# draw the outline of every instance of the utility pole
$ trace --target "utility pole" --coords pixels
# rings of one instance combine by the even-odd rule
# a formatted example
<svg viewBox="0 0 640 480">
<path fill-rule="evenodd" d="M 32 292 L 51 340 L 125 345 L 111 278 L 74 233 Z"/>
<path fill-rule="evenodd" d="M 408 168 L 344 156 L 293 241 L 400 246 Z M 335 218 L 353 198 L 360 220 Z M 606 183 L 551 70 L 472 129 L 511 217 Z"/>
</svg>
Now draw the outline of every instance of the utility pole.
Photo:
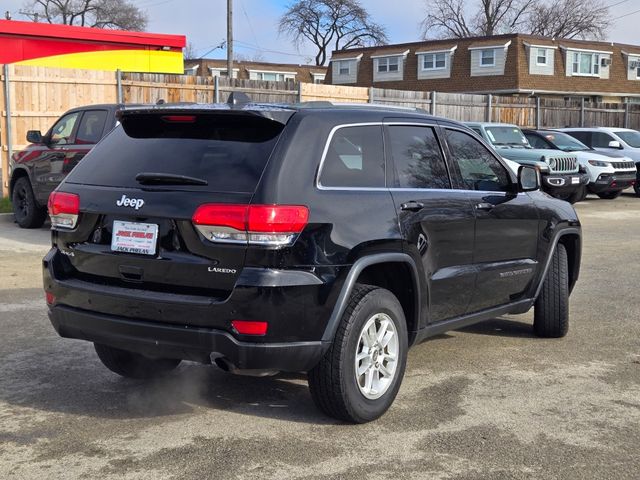
<svg viewBox="0 0 640 480">
<path fill-rule="evenodd" d="M 231 79 L 233 78 L 233 0 L 227 0 L 227 70 L 228 78 Z"/>
</svg>

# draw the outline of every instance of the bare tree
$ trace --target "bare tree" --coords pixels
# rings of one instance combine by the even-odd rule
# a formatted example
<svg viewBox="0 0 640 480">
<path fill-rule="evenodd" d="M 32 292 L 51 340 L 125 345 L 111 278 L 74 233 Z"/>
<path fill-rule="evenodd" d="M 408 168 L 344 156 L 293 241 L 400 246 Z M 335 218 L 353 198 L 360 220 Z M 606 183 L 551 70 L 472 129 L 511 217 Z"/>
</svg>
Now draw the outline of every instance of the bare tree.
<svg viewBox="0 0 640 480">
<path fill-rule="evenodd" d="M 466 0 L 427 0 L 427 15 L 422 24 L 423 38 L 461 38 L 473 36 L 488 36 L 516 32 L 568 38 L 581 37 L 590 37 L 603 38 L 609 25 L 607 7 L 598 5 L 598 0 L 478 0 L 471 4 Z"/>
<path fill-rule="evenodd" d="M 374 22 L 359 0 L 296 0 L 289 6 L 279 22 L 279 32 L 291 37 L 298 47 L 306 41 L 311 42 L 317 49 L 315 60 L 318 66 L 326 64 L 329 49 L 337 50 L 370 45 L 381 45 L 388 42 L 385 28 Z"/>
<path fill-rule="evenodd" d="M 139 31 L 145 29 L 147 24 L 147 15 L 142 11 L 130 0 L 31 0 L 24 4 L 24 10 L 28 11 L 27 16 L 32 19 L 41 19 L 46 22 L 52 23 L 112 29 L 133 30 Z"/>
<path fill-rule="evenodd" d="M 530 16 L 528 33 L 558 38 L 588 38 L 603 39 L 610 25 L 608 7 L 597 0 L 562 0 L 549 4 L 536 4 Z"/>
<path fill-rule="evenodd" d="M 193 43 L 188 41 L 187 46 L 183 48 L 183 56 L 185 60 L 190 60 L 197 59 L 197 52 L 195 47 Z"/>
</svg>

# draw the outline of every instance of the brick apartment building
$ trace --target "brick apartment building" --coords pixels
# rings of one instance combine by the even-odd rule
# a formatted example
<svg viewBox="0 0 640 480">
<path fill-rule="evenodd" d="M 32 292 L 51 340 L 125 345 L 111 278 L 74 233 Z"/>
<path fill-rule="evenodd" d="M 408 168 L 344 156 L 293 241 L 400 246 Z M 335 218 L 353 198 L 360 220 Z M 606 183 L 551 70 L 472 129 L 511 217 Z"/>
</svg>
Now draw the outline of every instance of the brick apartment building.
<svg viewBox="0 0 640 480">
<path fill-rule="evenodd" d="M 508 34 L 488 37 L 430 41 L 365 48 L 357 48 L 333 52 L 325 83 L 330 84 L 409 90 L 467 93 L 531 95 L 559 98 L 585 97 L 596 101 L 613 102 L 640 102 L 640 47 L 606 42 L 557 39 L 520 34 Z"/>
<path fill-rule="evenodd" d="M 234 78 L 256 80 L 281 81 L 298 81 L 306 83 L 324 83 L 327 67 L 320 67 L 308 65 L 287 64 L 259 62 L 235 61 L 233 66 L 234 72 Z M 227 63 L 226 59 L 200 59 L 196 60 L 185 60 L 185 73 L 188 74 L 204 76 L 227 76 Z"/>
</svg>

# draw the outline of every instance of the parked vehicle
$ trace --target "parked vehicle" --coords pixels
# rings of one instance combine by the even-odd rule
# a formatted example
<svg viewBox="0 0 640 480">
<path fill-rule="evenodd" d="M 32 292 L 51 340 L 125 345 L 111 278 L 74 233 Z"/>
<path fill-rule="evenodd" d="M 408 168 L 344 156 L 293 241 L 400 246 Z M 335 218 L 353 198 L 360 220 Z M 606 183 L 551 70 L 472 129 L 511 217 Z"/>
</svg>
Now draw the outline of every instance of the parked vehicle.
<svg viewBox="0 0 640 480">
<path fill-rule="evenodd" d="M 536 167 L 540 172 L 542 179 L 542 189 L 554 197 L 561 198 L 573 203 L 579 199 L 585 186 L 589 181 L 589 176 L 581 171 L 575 154 L 566 152 L 560 153 L 553 152 L 546 149 L 536 149 L 531 146 L 522 132 L 516 125 L 496 123 L 469 122 L 465 123 L 487 142 L 491 144 L 501 156 L 524 165 L 531 165 Z"/>
<path fill-rule="evenodd" d="M 636 163 L 637 174 L 634 186 L 636 196 L 640 196 L 640 132 L 630 129 L 616 128 L 592 127 L 590 128 L 564 128 L 559 130 L 569 134 L 588 146 L 598 151 L 605 153 L 618 153 L 630 158 Z"/>
<path fill-rule="evenodd" d="M 578 278 L 581 253 L 581 225 L 571 205 L 539 192 L 538 170 L 523 164 L 515 176 L 490 147 L 463 125 L 410 110 L 377 107 L 232 104 L 127 108 L 119 113 L 120 123 L 59 186 L 49 199 L 53 246 L 44 259 L 44 284 L 50 320 L 61 336 L 94 342 L 98 356 L 110 370 L 127 377 L 149 378 L 174 369 L 183 359 L 218 365 L 231 372 L 260 375 L 278 372 L 307 372 L 314 403 L 327 414 L 351 422 L 368 422 L 382 415 L 394 401 L 404 375 L 408 347 L 435 335 L 501 315 L 523 313 L 534 307 L 534 331 L 542 337 L 563 337 L 568 330 L 570 293 Z"/>
<path fill-rule="evenodd" d="M 589 184 L 576 194 L 575 201 L 581 201 L 589 191 L 596 194 L 601 198 L 606 199 L 613 199 L 618 197 L 624 189 L 631 187 L 636 183 L 636 165 L 632 160 L 621 155 L 604 152 L 599 152 L 585 145 L 575 138 L 565 133 L 553 130 L 525 130 L 523 132 L 532 146 L 538 149 L 551 149 L 574 153 L 577 157 L 579 163 L 586 171 L 590 179 Z"/>
<path fill-rule="evenodd" d="M 21 228 L 40 228 L 45 221 L 47 212 L 46 206 L 49 195 L 86 154 L 116 125 L 115 112 L 122 106 L 113 104 L 107 105 L 92 105 L 69 110 L 59 118 L 45 135 L 38 131 L 28 131 L 26 139 L 31 145 L 12 156 L 10 164 L 10 178 L 9 189 L 16 221 Z"/>
</svg>

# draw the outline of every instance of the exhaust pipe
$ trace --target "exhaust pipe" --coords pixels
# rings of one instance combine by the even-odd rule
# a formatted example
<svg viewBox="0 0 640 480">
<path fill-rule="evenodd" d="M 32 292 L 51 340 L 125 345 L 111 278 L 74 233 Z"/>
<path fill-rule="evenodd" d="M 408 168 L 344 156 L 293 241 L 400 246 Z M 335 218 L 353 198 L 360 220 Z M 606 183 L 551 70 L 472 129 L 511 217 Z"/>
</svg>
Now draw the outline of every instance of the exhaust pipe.
<svg viewBox="0 0 640 480">
<path fill-rule="evenodd" d="M 218 357 L 213 359 L 214 363 L 221 369 L 226 372 L 236 375 L 244 376 L 261 377 L 265 377 L 277 375 L 280 372 L 277 370 L 253 369 L 239 369 L 225 358 L 223 357 Z"/>
</svg>

